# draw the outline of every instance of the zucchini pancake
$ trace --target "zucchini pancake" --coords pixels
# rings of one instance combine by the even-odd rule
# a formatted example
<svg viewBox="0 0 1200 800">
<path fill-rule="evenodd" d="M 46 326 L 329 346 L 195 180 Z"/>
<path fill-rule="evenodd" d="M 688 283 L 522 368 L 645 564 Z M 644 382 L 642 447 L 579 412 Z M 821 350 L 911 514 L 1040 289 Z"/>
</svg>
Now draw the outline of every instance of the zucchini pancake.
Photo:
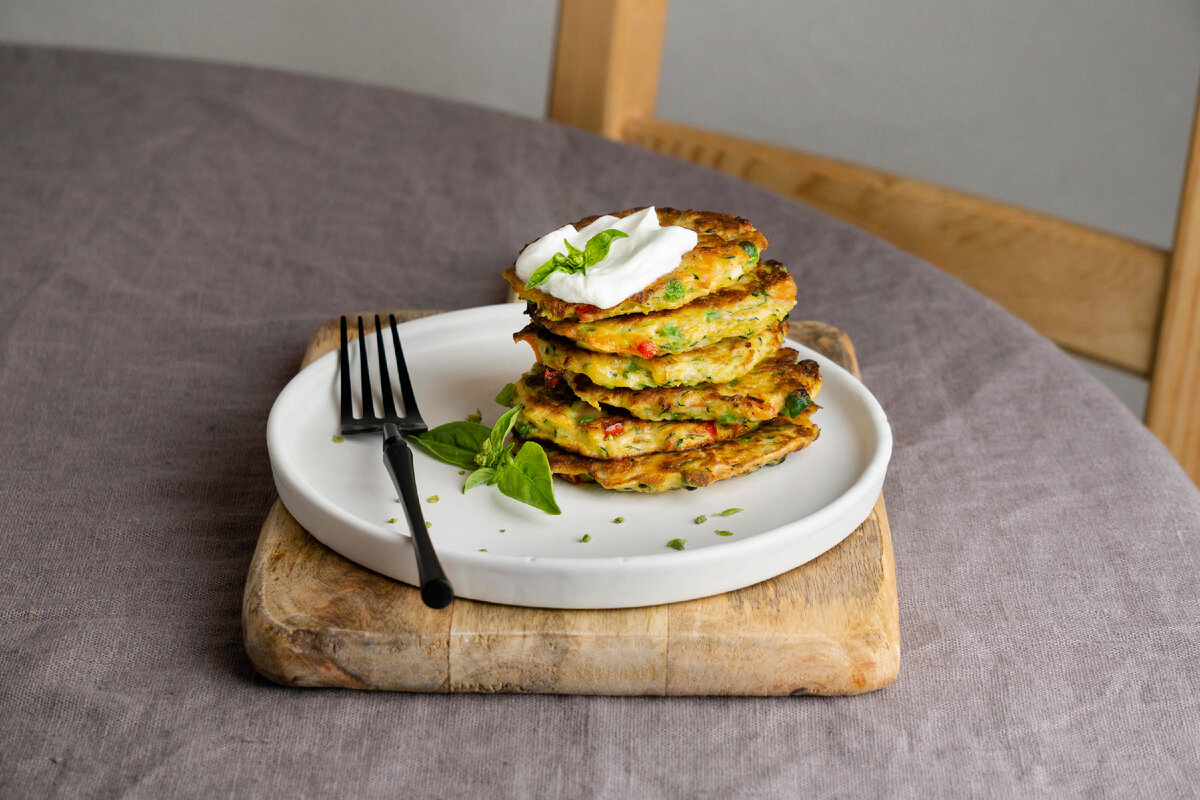
<svg viewBox="0 0 1200 800">
<path fill-rule="evenodd" d="M 537 325 L 558 335 L 572 340 L 583 348 L 596 351 L 650 357 L 665 353 L 677 353 L 707 346 L 732 337 L 751 336 L 768 322 L 785 320 L 796 299 L 796 285 L 783 265 L 769 260 L 748 271 L 732 286 L 678 308 L 644 314 L 631 314 L 595 320 L 554 320 L 543 316 L 531 305 L 528 313 Z"/>
<path fill-rule="evenodd" d="M 594 482 L 606 489 L 648 492 L 696 488 L 772 465 L 816 440 L 820 431 L 812 419 L 821 382 L 818 365 L 785 345 L 788 315 L 796 301 L 796 284 L 782 263 L 759 260 L 769 241 L 746 220 L 720 213 L 643 207 L 581 220 L 531 243 L 503 276 L 526 303 L 530 323 L 513 337 L 530 345 L 538 363 L 501 394 L 517 411 L 516 438 L 542 443 L 552 472 L 573 483 Z"/>
<path fill-rule="evenodd" d="M 778 416 L 798 420 L 804 411 L 814 410 L 813 401 L 819 390 L 821 381 L 817 362 L 808 359 L 797 362 L 798 352 L 790 348 L 780 348 L 775 354 L 764 360 L 748 372 L 725 383 L 638 390 L 601 387 L 579 373 L 565 376 L 577 398 L 597 409 L 606 406 L 625 409 L 634 417 L 645 420 L 714 420 L 722 422 L 770 420 Z"/>
<path fill-rule="evenodd" d="M 532 323 L 514 335 L 515 340 L 529 342 L 540 364 L 555 370 L 583 374 L 597 384 L 611 388 L 622 387 L 634 389 L 670 386 L 691 386 L 706 383 L 721 383 L 737 378 L 779 349 L 786 336 L 787 322 L 776 322 L 745 337 L 731 337 L 699 349 L 653 357 L 631 356 L 587 350 L 571 340 L 552 334 Z"/>
</svg>

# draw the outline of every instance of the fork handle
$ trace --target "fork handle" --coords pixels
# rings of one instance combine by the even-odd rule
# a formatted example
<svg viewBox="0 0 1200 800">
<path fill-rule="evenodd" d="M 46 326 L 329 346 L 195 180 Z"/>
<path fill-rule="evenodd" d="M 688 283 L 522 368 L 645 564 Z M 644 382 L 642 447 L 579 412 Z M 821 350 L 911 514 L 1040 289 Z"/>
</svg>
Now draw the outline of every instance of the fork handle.
<svg viewBox="0 0 1200 800">
<path fill-rule="evenodd" d="M 454 597 L 454 591 L 441 566 L 429 535 L 422 512 L 417 490 L 411 449 L 400 435 L 390 435 L 385 438 L 383 448 L 385 464 L 404 506 L 415 551 L 421 596 L 426 605 L 432 608 L 445 608 Z"/>
</svg>

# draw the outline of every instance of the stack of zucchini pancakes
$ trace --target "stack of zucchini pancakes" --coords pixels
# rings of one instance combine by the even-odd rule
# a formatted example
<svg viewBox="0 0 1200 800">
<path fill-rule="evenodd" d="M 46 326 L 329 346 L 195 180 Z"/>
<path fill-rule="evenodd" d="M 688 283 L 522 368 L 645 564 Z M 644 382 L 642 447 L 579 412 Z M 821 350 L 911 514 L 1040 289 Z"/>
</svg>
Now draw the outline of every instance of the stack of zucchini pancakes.
<svg viewBox="0 0 1200 800">
<path fill-rule="evenodd" d="M 772 465 L 814 441 L 820 432 L 811 419 L 820 382 L 818 365 L 783 345 L 788 328 L 786 319 L 796 300 L 796 285 L 783 264 L 758 258 L 769 241 L 746 220 L 724 214 L 657 208 L 660 224 L 686 227 L 698 233 L 697 246 L 683 256 L 677 268 L 613 307 L 602 308 L 565 302 L 535 288 L 526 289 L 511 266 L 504 274 L 518 296 L 527 301 L 531 323 L 513 336 L 531 345 L 538 363 L 514 385 L 510 404 L 521 406 L 515 429 L 518 437 L 543 444 L 553 473 L 574 483 L 591 480 L 608 489 L 657 492 L 678 488 L 692 489 Z M 573 224 L 578 231 L 597 218 L 590 217 Z M 641 209 L 614 213 L 619 219 Z"/>
</svg>

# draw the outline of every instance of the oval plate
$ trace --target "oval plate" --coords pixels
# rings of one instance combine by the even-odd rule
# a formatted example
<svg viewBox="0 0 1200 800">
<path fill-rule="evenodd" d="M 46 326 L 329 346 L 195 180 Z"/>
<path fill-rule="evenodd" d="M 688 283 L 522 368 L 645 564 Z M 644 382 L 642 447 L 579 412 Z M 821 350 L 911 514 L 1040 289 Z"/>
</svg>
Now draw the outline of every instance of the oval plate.
<svg viewBox="0 0 1200 800">
<path fill-rule="evenodd" d="M 823 380 L 815 420 L 821 431 L 817 441 L 781 464 L 697 490 L 648 494 L 609 492 L 589 484 L 553 483 L 562 516 L 552 516 L 502 496 L 494 487 L 479 486 L 464 494 L 459 470 L 414 448 L 418 486 L 439 558 L 459 597 L 505 604 L 557 608 L 622 608 L 688 600 L 749 586 L 799 566 L 838 544 L 866 519 L 880 494 L 892 448 L 891 432 L 879 402 L 850 373 L 804 345 L 788 341 L 803 357 L 818 360 Z M 337 352 L 320 357 L 295 376 L 278 396 L 268 418 L 267 441 L 274 477 L 282 503 L 303 527 L 327 546 L 356 563 L 409 584 L 416 584 L 416 568 L 403 510 L 383 465 L 380 434 L 364 434 L 338 442 Z M 511 334 L 524 326 L 523 304 L 514 303 L 452 312 L 403 323 L 399 328 L 418 404 L 430 427 L 480 411 L 489 427 L 504 411 L 493 399 L 499 390 L 528 370 L 534 359 L 527 345 L 513 342 Z M 666 545 L 675 538 L 687 540 L 683 551 Z M 357 372 L 356 348 L 351 348 L 351 372 Z M 374 353 L 374 334 L 368 335 L 368 352 Z M 721 511 L 743 509 L 724 517 Z"/>
</svg>

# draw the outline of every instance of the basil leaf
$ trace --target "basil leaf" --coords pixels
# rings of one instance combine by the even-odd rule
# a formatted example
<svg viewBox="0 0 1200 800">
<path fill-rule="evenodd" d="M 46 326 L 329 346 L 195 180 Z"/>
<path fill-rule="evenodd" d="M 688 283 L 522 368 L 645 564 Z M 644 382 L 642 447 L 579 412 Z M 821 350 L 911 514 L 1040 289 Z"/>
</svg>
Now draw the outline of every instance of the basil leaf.
<svg viewBox="0 0 1200 800">
<path fill-rule="evenodd" d="M 592 266 L 600 262 L 607 257 L 613 240 L 617 238 L 627 238 L 628 234 L 615 229 L 610 229 L 599 232 L 588 240 L 584 249 L 584 266 Z"/>
<path fill-rule="evenodd" d="M 490 431 L 481 451 L 482 460 L 477 460 L 480 466 L 497 467 L 504 463 L 508 449 L 503 446 L 504 441 L 515 424 L 515 417 L 521 411 L 522 406 L 515 406 L 503 414 Z"/>
<path fill-rule="evenodd" d="M 564 239 L 564 244 L 567 250 L 565 261 L 570 262 L 563 267 L 585 268 L 586 264 L 584 258 L 584 253 L 578 248 L 574 246 L 566 239 Z"/>
<path fill-rule="evenodd" d="M 600 262 L 607 256 L 613 239 L 627 237 L 626 233 L 617 230 L 609 229 L 600 232 L 590 238 L 582 251 L 571 244 L 569 240 L 564 239 L 564 244 L 568 253 L 556 253 L 546 262 L 531 273 L 524 286 L 527 291 L 546 281 L 552 273 L 559 270 L 571 273 L 584 273 L 588 267 Z"/>
<path fill-rule="evenodd" d="M 413 440 L 423 449 L 435 458 L 465 469 L 473 469 L 477 466 L 475 457 L 483 448 L 489 437 L 489 428 L 478 423 L 462 421 L 455 421 L 438 426 L 425 433 L 414 435 Z"/>
<path fill-rule="evenodd" d="M 535 270 L 530 276 L 524 285 L 524 289 L 529 290 L 544 282 L 551 274 L 559 268 L 556 258 L 560 255 L 556 253 L 555 257 L 549 260 Z"/>
<path fill-rule="evenodd" d="M 554 500 L 552 477 L 547 457 L 543 449 L 534 442 L 525 442 L 512 462 L 499 471 L 496 484 L 500 492 L 509 497 L 532 506 L 548 513 L 556 515 L 562 513 Z"/>
<path fill-rule="evenodd" d="M 515 392 L 515 384 L 509 383 L 498 393 L 494 399 L 497 404 L 507 407 L 511 406 Z"/>
<path fill-rule="evenodd" d="M 472 472 L 468 477 L 463 487 L 463 493 L 477 485 L 492 483 L 496 477 L 496 470 L 490 467 L 482 467 Z"/>
</svg>

